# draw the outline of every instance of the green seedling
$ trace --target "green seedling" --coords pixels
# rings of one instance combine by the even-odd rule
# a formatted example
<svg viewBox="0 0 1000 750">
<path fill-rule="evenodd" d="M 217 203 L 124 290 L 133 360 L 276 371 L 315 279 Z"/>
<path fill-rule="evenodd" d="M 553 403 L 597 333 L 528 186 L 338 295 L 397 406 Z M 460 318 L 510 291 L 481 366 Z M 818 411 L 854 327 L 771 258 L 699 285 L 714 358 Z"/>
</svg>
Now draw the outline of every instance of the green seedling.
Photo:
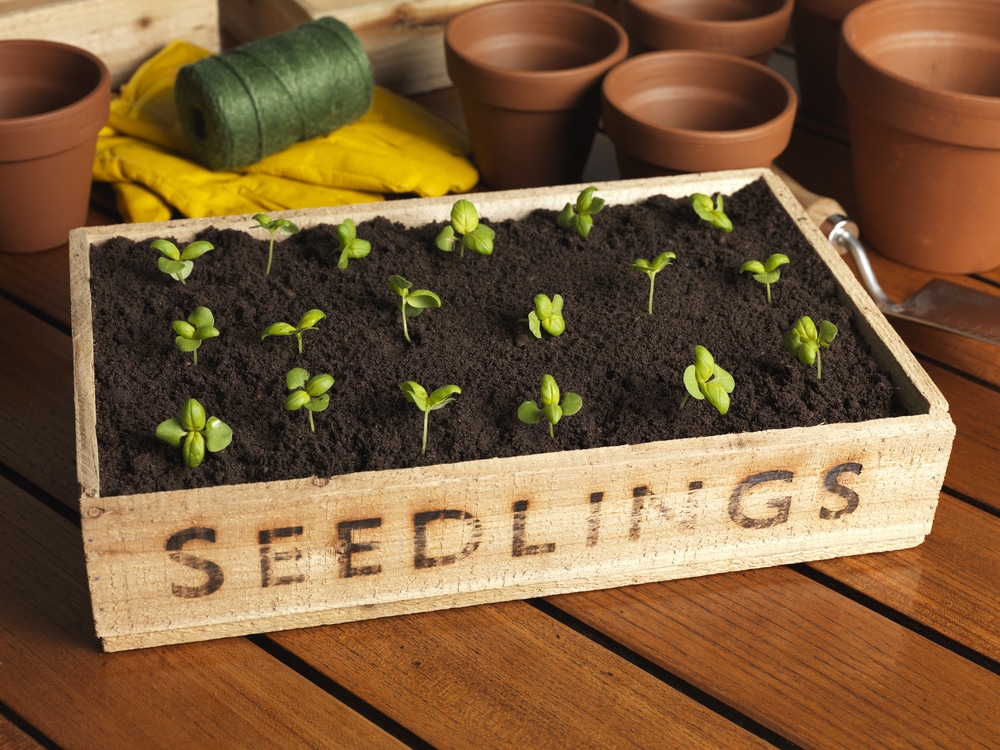
<svg viewBox="0 0 1000 750">
<path fill-rule="evenodd" d="M 422 456 L 426 455 L 426 451 L 428 427 L 428 418 L 431 411 L 439 409 L 455 400 L 455 396 L 461 394 L 461 389 L 456 385 L 446 385 L 436 389 L 428 395 L 426 389 L 414 381 L 406 381 L 399 386 L 407 399 L 416 405 L 419 410 L 423 412 L 423 434 L 421 452 Z"/>
<path fill-rule="evenodd" d="M 529 424 L 538 423 L 543 416 L 548 421 L 550 437 L 554 438 L 554 425 L 558 423 L 562 417 L 571 416 L 579 411 L 582 406 L 582 399 L 578 394 L 570 392 L 561 395 L 560 390 L 553 376 L 546 374 L 541 379 L 540 393 L 542 406 L 540 408 L 536 401 L 525 401 L 519 406 L 517 414 L 520 421 Z"/>
<path fill-rule="evenodd" d="M 328 392 L 335 382 L 333 377 L 328 374 L 319 374 L 312 376 L 303 368 L 297 367 L 290 370 L 286 375 L 286 384 L 291 393 L 285 398 L 284 409 L 288 411 L 296 411 L 303 408 L 307 410 L 310 431 L 315 432 L 313 413 L 323 411 L 328 407 L 330 398 Z"/>
<path fill-rule="evenodd" d="M 695 193 L 691 198 L 693 208 L 696 214 L 707 223 L 723 232 L 728 233 L 733 231 L 732 222 L 724 212 L 723 205 L 723 197 L 720 193 L 716 195 L 716 201 L 714 205 L 711 198 L 705 194 Z"/>
<path fill-rule="evenodd" d="M 469 249 L 481 255 L 490 255 L 493 251 L 494 230 L 484 224 L 480 223 L 478 212 L 473 203 L 464 199 L 460 199 L 453 205 L 450 222 L 438 235 L 436 239 L 437 248 L 446 252 L 451 252 L 458 244 L 460 257 L 464 257 L 464 249 Z"/>
<path fill-rule="evenodd" d="M 150 247 L 159 251 L 162 255 L 158 259 L 158 267 L 160 271 L 185 284 L 185 280 L 191 273 L 194 267 L 193 260 L 214 249 L 212 244 L 203 240 L 194 241 L 186 246 L 181 250 L 171 241 L 164 239 L 157 239 L 152 242 Z"/>
<path fill-rule="evenodd" d="M 441 301 L 438 295 L 431 291 L 424 289 L 412 290 L 412 283 L 397 275 L 390 275 L 388 281 L 388 288 L 399 295 L 401 300 L 400 304 L 401 308 L 404 336 L 407 342 L 413 344 L 408 332 L 407 319 L 417 317 L 427 308 L 441 308 Z"/>
<path fill-rule="evenodd" d="M 231 428 L 215 416 L 207 417 L 203 406 L 195 399 L 191 398 L 184 405 L 179 416 L 165 420 L 158 425 L 155 432 L 156 437 L 174 447 L 182 447 L 183 460 L 189 468 L 197 468 L 204 459 L 206 452 L 217 452 L 223 450 L 231 443 L 233 434 Z"/>
<path fill-rule="evenodd" d="M 258 222 L 258 225 L 268 231 L 270 239 L 267 264 L 265 274 L 269 275 L 272 263 L 273 255 L 273 250 L 277 234 L 290 235 L 300 232 L 299 227 L 289 220 L 281 218 L 271 219 L 267 214 L 259 213 L 251 217 Z"/>
<path fill-rule="evenodd" d="M 285 322 L 275 322 L 264 329 L 261 335 L 261 340 L 271 336 L 295 336 L 299 355 L 303 352 L 302 334 L 309 330 L 313 330 L 319 321 L 327 317 L 320 309 L 310 309 L 300 318 L 297 325 L 293 326 Z"/>
<path fill-rule="evenodd" d="M 649 314 L 652 315 L 653 311 L 653 300 L 655 275 L 676 259 L 676 254 L 670 251 L 667 251 L 657 256 L 651 261 L 641 258 L 635 259 L 630 265 L 631 269 L 640 271 L 644 273 L 648 276 L 650 284 L 649 290 L 648 309 Z"/>
<path fill-rule="evenodd" d="M 363 258 L 369 255 L 371 251 L 371 243 L 357 237 L 355 223 L 349 217 L 336 227 L 340 253 L 338 268 L 346 269 L 350 260 Z"/>
<path fill-rule="evenodd" d="M 593 196 L 597 189 L 594 185 L 583 190 L 579 195 L 575 204 L 567 203 L 563 210 L 557 215 L 557 224 L 564 229 L 574 229 L 581 238 L 587 238 L 593 226 L 593 216 L 602 210 L 606 202 L 601 198 Z"/>
<path fill-rule="evenodd" d="M 687 366 L 683 378 L 687 393 L 681 401 L 680 408 L 684 407 L 690 395 L 699 400 L 707 400 L 723 415 L 728 412 L 730 404 L 729 394 L 734 390 L 735 382 L 731 374 L 716 364 L 712 355 L 706 347 L 695 345 L 695 364 Z"/>
<path fill-rule="evenodd" d="M 542 335 L 542 328 L 552 336 L 560 336 L 565 331 L 565 322 L 562 314 L 563 302 L 561 295 L 556 294 L 550 299 L 546 294 L 539 294 L 534 297 L 535 309 L 528 314 L 528 325 L 530 330 L 535 337 L 540 339 Z"/>
<path fill-rule="evenodd" d="M 822 320 L 818 330 L 810 316 L 802 316 L 796 323 L 783 337 L 783 343 L 785 348 L 792 356 L 796 356 L 802 364 L 811 365 L 815 363 L 817 372 L 817 379 L 821 379 L 821 361 L 820 350 L 829 346 L 839 332 L 837 326 L 828 320 Z"/>
<path fill-rule="evenodd" d="M 199 305 L 185 320 L 176 320 L 172 322 L 172 328 L 176 334 L 175 343 L 178 349 L 183 352 L 191 352 L 193 356 L 193 364 L 198 365 L 198 355 L 197 351 L 203 341 L 220 335 L 219 331 L 214 325 L 214 317 L 210 309 Z"/>
<path fill-rule="evenodd" d="M 765 286 L 768 305 L 772 302 L 771 293 L 771 285 L 779 280 L 781 275 L 780 266 L 790 263 L 788 256 L 781 253 L 774 253 L 763 263 L 756 260 L 747 261 L 739 269 L 740 274 L 747 272 L 753 273 L 752 278 Z"/>
</svg>

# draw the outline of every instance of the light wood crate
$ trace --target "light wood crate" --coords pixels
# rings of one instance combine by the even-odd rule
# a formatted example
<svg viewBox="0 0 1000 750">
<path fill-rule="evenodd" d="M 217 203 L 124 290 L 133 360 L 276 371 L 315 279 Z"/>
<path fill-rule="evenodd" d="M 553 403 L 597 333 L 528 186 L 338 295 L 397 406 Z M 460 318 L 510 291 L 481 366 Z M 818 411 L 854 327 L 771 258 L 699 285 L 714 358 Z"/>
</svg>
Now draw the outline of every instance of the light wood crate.
<svg viewBox="0 0 1000 750">
<path fill-rule="evenodd" d="M 343 22 L 357 34 L 370 59 L 376 82 L 401 94 L 412 94 L 444 88 L 451 85 L 445 69 L 443 32 L 448 20 L 464 10 L 498 0 L 376 0 L 369 2 L 354 0 L 275 0 L 265 3 L 248 0 L 219 0 L 223 28 L 243 43 L 293 28 L 308 21 L 331 16 Z M 583 4 L 594 5 L 593 0 L 573 0 Z"/>
<path fill-rule="evenodd" d="M 218 3 L 214 0 L 172 0 L 166 3 L 146 0 L 0 0 L 0 39 L 43 39 L 71 44 L 87 50 L 101 58 L 109 68 L 114 87 L 127 80 L 139 65 L 172 40 L 182 39 L 217 53 L 220 48 Z"/>
<path fill-rule="evenodd" d="M 945 399 L 781 181 L 766 169 L 597 184 L 608 203 L 633 203 L 653 194 L 729 193 L 762 176 L 835 277 L 843 303 L 855 311 L 864 336 L 895 383 L 909 415 L 852 424 L 836 424 L 267 483 L 112 497 L 100 496 L 89 276 L 89 248 L 117 234 L 139 240 L 171 235 L 185 243 L 209 225 L 247 229 L 248 217 L 74 229 L 70 241 L 78 471 L 84 545 L 97 634 L 106 650 L 111 651 L 379 617 L 904 548 L 919 544 L 930 530 L 955 431 Z M 447 217 L 455 196 L 283 213 L 301 226 L 387 216 L 412 226 Z M 475 195 L 480 212 L 493 220 L 522 217 L 538 206 L 559 207 L 575 199 L 582 185 Z"/>
</svg>

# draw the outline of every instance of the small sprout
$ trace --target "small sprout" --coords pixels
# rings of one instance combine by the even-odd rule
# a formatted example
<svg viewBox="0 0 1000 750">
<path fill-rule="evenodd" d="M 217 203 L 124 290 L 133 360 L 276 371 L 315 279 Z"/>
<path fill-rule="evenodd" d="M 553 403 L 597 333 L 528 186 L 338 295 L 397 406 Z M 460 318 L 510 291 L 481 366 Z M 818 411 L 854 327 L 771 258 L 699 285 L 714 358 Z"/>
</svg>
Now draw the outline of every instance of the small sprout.
<svg viewBox="0 0 1000 750">
<path fill-rule="evenodd" d="M 553 336 L 558 336 L 565 331 L 565 322 L 562 314 L 563 302 L 561 295 L 555 294 L 551 300 L 546 294 L 539 294 L 534 297 L 535 309 L 528 314 L 528 325 L 530 330 L 535 337 L 541 339 L 541 328 Z"/>
<path fill-rule="evenodd" d="M 657 256 L 651 261 L 641 258 L 634 260 L 630 265 L 631 269 L 640 271 L 646 274 L 649 278 L 650 284 L 648 304 L 648 311 L 651 316 L 653 312 L 653 306 L 654 284 L 656 274 L 676 259 L 676 254 L 670 251 L 667 251 Z"/>
<path fill-rule="evenodd" d="M 281 218 L 271 219 L 267 214 L 259 213 L 253 216 L 253 219 L 257 221 L 259 226 L 267 230 L 270 236 L 268 259 L 265 274 L 269 275 L 270 270 L 272 263 L 275 238 L 278 233 L 285 235 L 291 235 L 299 232 L 299 227 L 289 220 Z"/>
<path fill-rule="evenodd" d="M 175 343 L 178 349 L 183 352 L 191 352 L 193 356 L 193 364 L 197 366 L 198 360 L 197 351 L 203 340 L 219 336 L 220 332 L 214 325 L 214 317 L 210 309 L 199 305 L 185 320 L 176 320 L 172 322 L 172 328 L 176 334 Z"/>
<path fill-rule="evenodd" d="M 305 331 L 314 329 L 319 321 L 327 317 L 320 309 L 310 309 L 299 320 L 297 326 L 293 326 L 285 322 L 276 322 L 265 328 L 261 335 L 261 340 L 269 336 L 296 336 L 299 354 L 303 352 L 302 335 Z"/>
<path fill-rule="evenodd" d="M 817 371 L 817 379 L 821 379 L 821 363 L 820 348 L 828 348 L 838 333 L 838 327 L 827 319 L 822 321 L 818 330 L 810 316 L 803 316 L 796 322 L 795 326 L 786 333 L 783 338 L 784 347 L 792 356 L 796 356 L 802 364 L 811 365 L 815 363 Z"/>
<path fill-rule="evenodd" d="M 162 255 L 158 259 L 158 267 L 160 271 L 185 284 L 185 280 L 191 273 L 194 267 L 193 260 L 214 249 L 212 244 L 203 240 L 194 241 L 186 246 L 181 250 L 171 241 L 164 239 L 157 239 L 152 242 L 150 247 L 159 251 Z"/>
<path fill-rule="evenodd" d="M 728 233 L 733 231 L 732 222 L 724 212 L 723 207 L 723 198 L 720 192 L 716 197 L 716 202 L 714 206 L 711 198 L 705 194 L 697 193 L 691 196 L 692 205 L 696 214 L 707 223 L 723 232 Z"/>
<path fill-rule="evenodd" d="M 735 382 L 731 374 L 716 364 L 712 355 L 704 346 L 695 345 L 695 364 L 687 366 L 683 377 L 687 393 L 682 400 L 680 408 L 684 407 L 690 395 L 700 400 L 706 399 L 723 415 L 728 412 L 730 404 L 729 394 L 734 390 Z"/>
<path fill-rule="evenodd" d="M 550 437 L 554 438 L 554 425 L 558 423 L 562 417 L 576 414 L 582 406 L 582 399 L 578 394 L 570 392 L 564 394 L 560 398 L 560 390 L 552 375 L 544 374 L 541 381 L 540 392 L 542 405 L 540 409 L 535 401 L 526 401 L 521 404 L 517 413 L 519 420 L 528 424 L 534 424 L 540 421 L 543 415 L 548 422 Z"/>
<path fill-rule="evenodd" d="M 605 206 L 605 201 L 599 197 L 594 197 L 595 185 L 583 190 L 579 195 L 575 204 L 567 203 L 563 210 L 557 215 L 557 224 L 564 229 L 573 228 L 580 237 L 586 239 L 591 231 L 593 224 L 593 215 L 597 214 Z"/>
<path fill-rule="evenodd" d="M 165 420 L 158 425 L 155 432 L 156 437 L 174 447 L 181 447 L 184 460 L 188 467 L 196 468 L 201 464 L 206 452 L 217 452 L 223 450 L 231 443 L 233 434 L 231 428 L 215 416 L 206 418 L 206 413 L 200 402 L 192 398 L 185 403 L 179 416 Z"/>
<path fill-rule="evenodd" d="M 493 251 L 494 230 L 479 221 L 479 216 L 474 204 L 467 200 L 461 198 L 453 205 L 450 224 L 444 227 L 435 240 L 437 248 L 446 252 L 451 252 L 457 243 L 459 247 L 460 257 L 464 257 L 464 249 L 467 248 L 481 255 L 490 255 Z"/>
<path fill-rule="evenodd" d="M 371 251 L 370 242 L 357 238 L 354 221 L 348 218 L 336 227 L 340 253 L 338 269 L 346 269 L 350 259 L 360 259 L 368 256 Z"/>
<path fill-rule="evenodd" d="M 397 275 L 390 275 L 388 281 L 389 289 L 396 292 L 401 298 L 401 307 L 404 336 L 407 342 L 413 344 L 408 332 L 407 318 L 415 318 L 428 308 L 441 308 L 441 301 L 438 295 L 431 291 L 424 289 L 420 289 L 411 291 L 412 283 Z"/>
<path fill-rule="evenodd" d="M 779 280 L 781 275 L 780 266 L 790 263 L 788 256 L 781 253 L 774 253 L 763 263 L 756 260 L 746 261 L 739 269 L 740 274 L 747 272 L 753 273 L 752 278 L 765 286 L 767 302 L 771 304 L 771 285 Z"/>
<path fill-rule="evenodd" d="M 310 431 L 315 432 L 313 413 L 323 411 L 328 407 L 330 398 L 327 392 L 334 384 L 334 378 L 328 374 L 319 374 L 310 377 L 310 373 L 303 368 L 297 367 L 290 370 L 286 375 L 286 384 L 291 393 L 285 398 L 284 409 L 288 411 L 295 411 L 303 408 L 307 409 Z"/>
<path fill-rule="evenodd" d="M 400 384 L 400 388 L 408 400 L 414 403 L 424 414 L 423 425 L 423 433 L 421 455 L 426 455 L 426 450 L 429 412 L 439 409 L 455 400 L 454 396 L 461 394 L 461 389 L 456 385 L 446 385 L 438 388 L 428 395 L 426 389 L 414 381 L 407 381 Z"/>
</svg>

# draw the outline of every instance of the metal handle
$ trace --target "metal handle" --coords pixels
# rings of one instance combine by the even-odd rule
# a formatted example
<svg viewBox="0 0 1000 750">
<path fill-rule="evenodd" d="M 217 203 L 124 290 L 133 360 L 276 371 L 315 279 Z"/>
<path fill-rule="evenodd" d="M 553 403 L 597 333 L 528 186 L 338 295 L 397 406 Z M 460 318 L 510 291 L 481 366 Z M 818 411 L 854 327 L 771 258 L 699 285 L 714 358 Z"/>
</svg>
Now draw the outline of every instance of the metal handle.
<svg viewBox="0 0 1000 750">
<path fill-rule="evenodd" d="M 855 234 L 856 230 L 856 224 L 840 214 L 833 214 L 825 219 L 824 224 L 821 228 L 835 247 L 842 248 L 850 253 L 855 262 L 860 279 L 880 310 L 884 312 L 898 312 L 902 310 L 901 306 L 891 301 L 882 288 L 871 265 L 870 260 L 864 247 Z"/>
</svg>

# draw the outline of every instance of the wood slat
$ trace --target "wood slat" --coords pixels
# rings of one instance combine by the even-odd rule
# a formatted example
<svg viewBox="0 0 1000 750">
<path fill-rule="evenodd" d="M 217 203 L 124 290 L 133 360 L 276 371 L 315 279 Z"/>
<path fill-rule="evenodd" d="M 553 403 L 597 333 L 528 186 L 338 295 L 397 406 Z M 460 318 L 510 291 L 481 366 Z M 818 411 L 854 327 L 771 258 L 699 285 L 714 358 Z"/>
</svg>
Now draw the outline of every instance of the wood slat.
<svg viewBox="0 0 1000 750">
<path fill-rule="evenodd" d="M 731 575 L 697 578 L 552 598 L 556 606 L 801 745 L 816 748 L 875 747 L 995 747 L 996 717 L 1000 711 L 1000 677 L 786 568 L 772 568 Z"/>
<path fill-rule="evenodd" d="M 75 443 L 71 341 L 69 337 L 8 300 L 0 298 L 0 347 L 5 361 L 0 371 L 0 391 L 3 395 L 3 407 L 0 411 L 0 461 L 75 510 L 78 494 L 75 467 Z"/>
<path fill-rule="evenodd" d="M 197 747 L 400 747 L 398 742 L 352 710 L 245 639 L 234 639 L 167 649 L 153 649 L 111 656 L 100 653 L 94 637 L 79 530 L 6 480 L 0 478 L 0 546 L 5 552 L 0 588 L 0 701 L 62 748 Z"/>
<path fill-rule="evenodd" d="M 414 731 L 435 746 L 453 748 L 563 747 L 567 748 L 758 747 L 766 743 L 524 602 L 500 604 L 280 633 L 270 637 Z"/>
<path fill-rule="evenodd" d="M 7 750 L 37 750 L 43 746 L 35 741 L 12 722 L 0 715 L 0 748 Z"/>
</svg>

